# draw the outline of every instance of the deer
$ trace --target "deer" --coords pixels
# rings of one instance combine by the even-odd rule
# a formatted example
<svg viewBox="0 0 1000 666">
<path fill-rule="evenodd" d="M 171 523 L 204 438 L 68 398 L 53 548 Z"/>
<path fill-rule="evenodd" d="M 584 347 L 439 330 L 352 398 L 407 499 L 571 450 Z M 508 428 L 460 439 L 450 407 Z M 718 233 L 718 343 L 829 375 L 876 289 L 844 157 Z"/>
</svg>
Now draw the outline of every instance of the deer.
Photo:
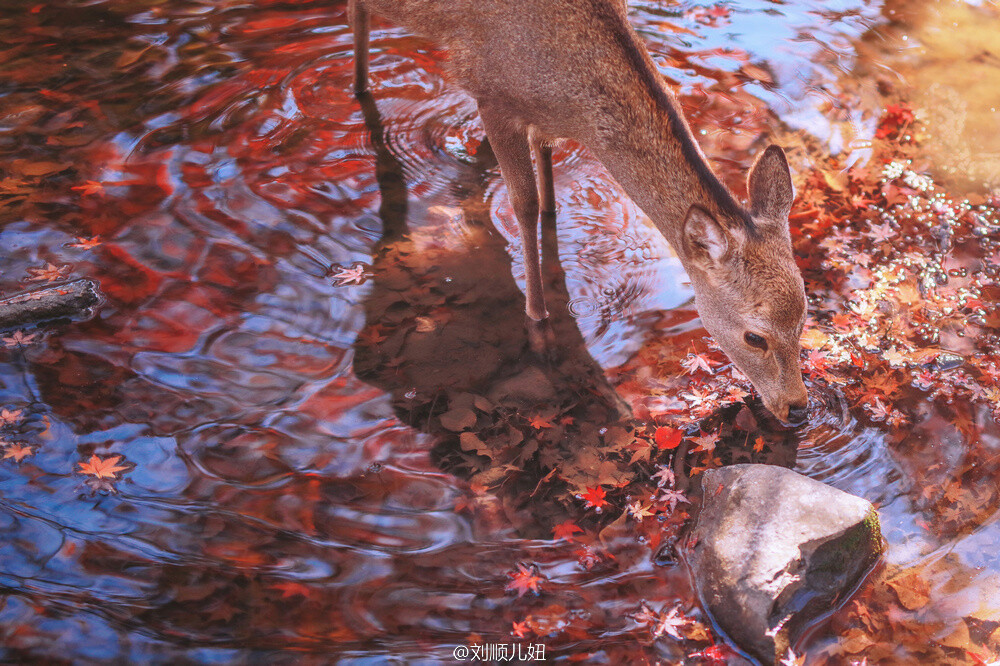
<svg viewBox="0 0 1000 666">
<path fill-rule="evenodd" d="M 800 370 L 800 340 L 807 308 L 804 284 L 793 254 L 788 218 L 795 195 L 786 153 L 778 145 L 769 145 L 755 160 L 747 176 L 748 206 L 743 206 L 716 175 L 689 127 L 678 104 L 628 20 L 625 0 L 349 0 L 348 15 L 355 41 L 354 89 L 359 94 L 368 90 L 370 16 L 372 12 L 442 46 L 448 52 L 450 75 L 474 98 L 489 144 L 495 153 L 517 223 L 524 256 L 526 316 L 538 322 L 547 318 L 538 248 L 540 216 L 555 215 L 552 142 L 568 139 L 587 147 L 672 246 L 693 286 L 696 308 L 705 329 L 759 393 L 764 407 L 785 425 L 799 425 L 806 420 L 808 395 Z"/>
</svg>

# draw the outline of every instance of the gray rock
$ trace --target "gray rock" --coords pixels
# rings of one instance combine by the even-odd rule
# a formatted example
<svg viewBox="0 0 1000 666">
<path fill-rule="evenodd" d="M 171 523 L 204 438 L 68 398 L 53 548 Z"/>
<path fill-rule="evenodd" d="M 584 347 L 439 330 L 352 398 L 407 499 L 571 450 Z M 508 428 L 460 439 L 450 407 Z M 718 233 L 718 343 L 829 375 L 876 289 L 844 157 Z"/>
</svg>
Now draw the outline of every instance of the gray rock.
<svg viewBox="0 0 1000 666">
<path fill-rule="evenodd" d="M 703 604 L 730 638 L 765 663 L 772 663 L 785 654 L 812 621 L 833 610 L 855 587 L 884 550 L 876 511 L 869 502 L 787 469 L 771 465 L 741 464 L 705 471 L 702 482 L 703 502 L 693 533 L 694 544 L 686 555 Z"/>
</svg>

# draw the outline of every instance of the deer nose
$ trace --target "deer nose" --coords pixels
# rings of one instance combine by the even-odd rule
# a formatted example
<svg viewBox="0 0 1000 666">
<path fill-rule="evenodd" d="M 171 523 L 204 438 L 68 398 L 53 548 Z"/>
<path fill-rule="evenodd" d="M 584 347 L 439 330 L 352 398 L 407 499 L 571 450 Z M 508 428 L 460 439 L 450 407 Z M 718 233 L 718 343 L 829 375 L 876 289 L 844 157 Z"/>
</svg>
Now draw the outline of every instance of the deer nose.
<svg viewBox="0 0 1000 666">
<path fill-rule="evenodd" d="M 808 408 L 807 403 L 802 403 L 789 405 L 788 414 L 787 418 L 790 425 L 795 426 L 801 425 L 806 422 L 808 415 Z"/>
</svg>

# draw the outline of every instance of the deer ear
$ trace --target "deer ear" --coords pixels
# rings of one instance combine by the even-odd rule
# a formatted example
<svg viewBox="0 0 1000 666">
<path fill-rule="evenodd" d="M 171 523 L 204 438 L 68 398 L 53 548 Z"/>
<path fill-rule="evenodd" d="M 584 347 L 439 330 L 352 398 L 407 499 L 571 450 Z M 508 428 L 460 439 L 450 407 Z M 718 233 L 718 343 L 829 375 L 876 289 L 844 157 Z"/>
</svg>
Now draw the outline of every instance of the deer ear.
<svg viewBox="0 0 1000 666">
<path fill-rule="evenodd" d="M 763 218 L 785 223 L 794 199 L 794 190 L 786 157 L 783 150 L 775 145 L 771 145 L 759 156 L 750 170 L 748 178 L 748 190 L 751 212 L 755 218 Z"/>
<path fill-rule="evenodd" d="M 730 248 L 730 240 L 728 232 L 722 227 L 710 213 L 696 205 L 692 205 L 689 209 L 684 222 L 683 233 L 683 240 L 686 253 L 690 260 L 704 270 L 716 268 L 723 262 Z"/>
</svg>

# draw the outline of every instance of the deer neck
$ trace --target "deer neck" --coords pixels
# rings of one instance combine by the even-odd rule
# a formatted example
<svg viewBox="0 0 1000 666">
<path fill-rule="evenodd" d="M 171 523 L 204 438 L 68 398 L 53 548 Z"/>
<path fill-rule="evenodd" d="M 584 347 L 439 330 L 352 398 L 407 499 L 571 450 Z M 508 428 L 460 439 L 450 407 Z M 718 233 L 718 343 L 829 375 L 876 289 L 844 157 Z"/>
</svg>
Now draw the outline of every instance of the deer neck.
<svg viewBox="0 0 1000 666">
<path fill-rule="evenodd" d="M 602 112 L 593 126 L 601 128 L 594 133 L 596 139 L 590 147 L 629 196 L 652 221 L 672 246 L 686 268 L 688 263 L 683 241 L 683 223 L 691 205 L 698 205 L 712 214 L 724 225 L 735 219 L 747 219 L 747 214 L 712 170 L 684 119 L 678 104 L 656 75 L 647 74 L 645 82 L 641 77 L 627 94 L 613 96 L 621 102 L 602 109 L 614 109 L 613 113 Z"/>
</svg>

